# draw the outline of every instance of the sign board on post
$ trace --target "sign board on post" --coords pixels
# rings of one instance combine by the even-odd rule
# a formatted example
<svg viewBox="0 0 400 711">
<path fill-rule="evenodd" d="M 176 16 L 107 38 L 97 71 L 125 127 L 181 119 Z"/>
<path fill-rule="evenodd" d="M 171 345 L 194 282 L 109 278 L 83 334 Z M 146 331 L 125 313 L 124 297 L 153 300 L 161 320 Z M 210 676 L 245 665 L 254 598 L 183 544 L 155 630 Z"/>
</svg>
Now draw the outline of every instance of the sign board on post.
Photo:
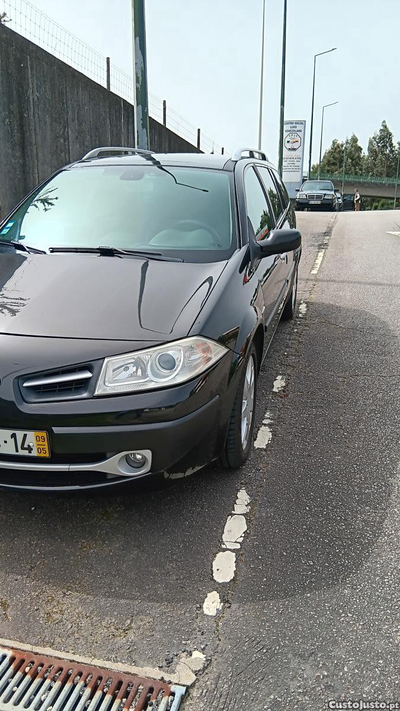
<svg viewBox="0 0 400 711">
<path fill-rule="evenodd" d="M 300 187 L 303 181 L 303 168 L 305 144 L 305 130 L 306 124 L 305 120 L 295 121 L 286 120 L 284 124 L 283 161 L 283 173 L 282 177 L 290 197 L 293 198 L 296 196 L 296 189 Z"/>
</svg>

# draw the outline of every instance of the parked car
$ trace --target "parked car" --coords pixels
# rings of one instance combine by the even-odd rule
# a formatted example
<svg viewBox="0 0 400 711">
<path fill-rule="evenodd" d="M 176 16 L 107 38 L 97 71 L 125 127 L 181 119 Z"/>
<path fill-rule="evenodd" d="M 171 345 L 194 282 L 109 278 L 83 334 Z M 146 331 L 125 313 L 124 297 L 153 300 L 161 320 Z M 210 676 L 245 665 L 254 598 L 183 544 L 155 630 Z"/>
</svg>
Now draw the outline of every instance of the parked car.
<svg viewBox="0 0 400 711">
<path fill-rule="evenodd" d="M 354 195 L 350 194 L 351 195 L 344 195 L 343 198 L 343 203 L 342 210 L 345 211 L 353 211 L 354 209 Z"/>
<path fill-rule="evenodd" d="M 232 157 L 189 154 L 159 154 L 133 149 L 99 147 L 39 185 L 0 225 L 0 331 L 1 335 L 0 394 L 0 486 L 57 490 L 114 485 L 153 474 L 180 475 L 219 458 L 224 467 L 237 468 L 247 460 L 252 444 L 257 380 L 260 367 L 280 318 L 291 319 L 295 310 L 301 241 L 288 195 L 275 169 L 258 150 L 240 149 Z"/>
<path fill-rule="evenodd" d="M 333 183 L 328 180 L 306 180 L 297 193 L 295 206 L 297 211 L 308 210 L 325 210 L 336 211 L 338 208 L 338 202 L 336 192 Z"/>
</svg>

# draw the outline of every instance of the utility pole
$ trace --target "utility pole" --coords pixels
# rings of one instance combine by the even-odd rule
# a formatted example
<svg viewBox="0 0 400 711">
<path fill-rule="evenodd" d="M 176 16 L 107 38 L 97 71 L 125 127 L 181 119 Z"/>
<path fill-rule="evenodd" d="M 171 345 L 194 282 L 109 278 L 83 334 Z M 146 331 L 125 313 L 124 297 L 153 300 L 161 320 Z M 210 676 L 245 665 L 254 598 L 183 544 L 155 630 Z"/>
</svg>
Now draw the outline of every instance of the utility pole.
<svg viewBox="0 0 400 711">
<path fill-rule="evenodd" d="M 343 162 L 342 184 L 342 191 L 341 189 L 342 199 L 343 199 L 344 190 L 345 176 L 346 157 L 347 147 L 348 138 L 346 135 L 346 140 L 344 145 Z"/>
<path fill-rule="evenodd" d="M 136 143 L 136 147 L 142 149 L 149 149 L 149 122 L 148 99 L 147 64 L 146 39 L 145 16 L 145 0 L 132 0 L 133 37 L 134 71 L 135 121 Z"/>
<path fill-rule="evenodd" d="M 282 177 L 283 163 L 283 151 L 284 129 L 285 98 L 285 88 L 286 66 L 286 41 L 287 19 L 287 0 L 284 0 L 283 30 L 282 47 L 282 57 L 281 80 L 281 89 L 280 112 L 280 121 L 279 144 L 279 162 L 278 167 L 280 176 Z"/>
<path fill-rule="evenodd" d="M 338 48 L 334 48 L 314 55 L 314 65 L 313 76 L 312 95 L 311 115 L 310 128 L 310 142 L 309 155 L 308 178 L 310 179 L 311 175 L 312 157 L 313 130 L 314 113 L 315 95 L 316 68 L 316 61 L 317 57 L 318 57 L 336 50 Z"/>
<path fill-rule="evenodd" d="M 396 176 L 395 191 L 394 196 L 393 209 L 396 209 L 397 197 L 397 191 L 399 175 L 400 159 L 400 147 L 398 147 L 398 151 L 397 168 Z"/>
<path fill-rule="evenodd" d="M 261 62 L 260 81 L 259 109 L 259 126 L 258 145 L 258 149 L 261 150 L 262 146 L 262 130 L 263 108 L 263 98 L 264 76 L 264 66 L 265 44 L 265 22 L 266 4 L 266 0 L 263 0 L 262 28 Z"/>
</svg>

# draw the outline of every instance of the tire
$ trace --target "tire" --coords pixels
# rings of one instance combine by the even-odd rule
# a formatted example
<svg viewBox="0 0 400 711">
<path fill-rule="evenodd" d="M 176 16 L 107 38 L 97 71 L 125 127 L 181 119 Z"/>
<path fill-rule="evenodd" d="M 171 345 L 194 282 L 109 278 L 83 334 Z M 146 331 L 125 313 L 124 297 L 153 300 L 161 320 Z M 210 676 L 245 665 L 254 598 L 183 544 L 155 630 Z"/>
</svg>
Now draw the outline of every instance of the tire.
<svg viewBox="0 0 400 711">
<path fill-rule="evenodd" d="M 298 280 L 298 269 L 296 268 L 295 276 L 293 282 L 292 288 L 286 302 L 284 309 L 283 308 L 281 319 L 284 320 L 292 320 L 294 317 L 296 309 L 297 294 Z"/>
<path fill-rule="evenodd" d="M 232 469 L 236 469 L 243 465 L 248 458 L 252 446 L 255 415 L 255 407 L 257 387 L 258 365 L 257 353 L 254 344 L 252 344 L 241 375 L 236 394 L 228 428 L 227 438 L 223 452 L 220 457 L 219 462 L 224 468 Z M 249 393 L 249 386 L 252 391 L 252 402 L 247 397 L 248 408 L 247 410 L 248 416 L 246 425 L 243 421 L 243 406 L 245 401 L 246 391 Z"/>
</svg>

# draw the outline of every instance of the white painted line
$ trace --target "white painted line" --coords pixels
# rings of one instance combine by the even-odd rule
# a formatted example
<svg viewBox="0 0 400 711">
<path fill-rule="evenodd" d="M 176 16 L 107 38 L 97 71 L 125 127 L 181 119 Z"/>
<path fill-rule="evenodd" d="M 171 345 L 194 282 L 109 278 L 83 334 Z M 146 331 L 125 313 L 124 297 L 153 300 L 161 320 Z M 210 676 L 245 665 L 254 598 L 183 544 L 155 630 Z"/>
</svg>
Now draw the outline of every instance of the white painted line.
<svg viewBox="0 0 400 711">
<path fill-rule="evenodd" d="M 284 376 L 278 375 L 274 382 L 273 387 L 273 392 L 278 392 L 285 388 L 286 381 Z"/>
<path fill-rule="evenodd" d="M 273 422 L 271 414 L 268 410 L 264 417 L 263 422 L 258 432 L 257 437 L 253 446 L 258 449 L 265 449 L 267 445 L 271 442 L 272 438 L 272 432 L 270 426 Z"/>
<path fill-rule="evenodd" d="M 232 514 L 245 514 L 249 512 L 250 508 L 249 504 L 250 502 L 250 498 L 244 488 L 238 491 L 236 502 Z"/>
<path fill-rule="evenodd" d="M 301 300 L 299 307 L 299 317 L 302 318 L 306 315 L 308 309 L 308 305 L 306 302 L 302 301 Z"/>
<path fill-rule="evenodd" d="M 240 515 L 235 514 L 228 517 L 222 538 L 223 542 L 222 548 L 233 549 L 239 549 L 244 537 L 247 527 L 245 516 L 240 514 Z"/>
<path fill-rule="evenodd" d="M 219 583 L 226 583 L 231 581 L 234 577 L 236 566 L 236 554 L 231 551 L 225 551 L 217 553 L 213 563 L 213 576 L 215 581 Z"/>
<path fill-rule="evenodd" d="M 314 275 L 318 273 L 320 267 L 326 250 L 322 248 L 319 252 L 316 259 L 312 271 L 311 269 L 311 274 Z"/>
<path fill-rule="evenodd" d="M 390 234 L 396 236 L 400 236 L 400 232 L 390 231 L 388 231 L 387 234 Z"/>
<path fill-rule="evenodd" d="M 216 616 L 217 612 L 221 611 L 223 606 L 221 602 L 220 597 L 217 591 L 212 591 L 214 592 L 209 593 L 206 598 L 203 604 L 203 611 L 205 615 L 212 616 Z"/>
</svg>

